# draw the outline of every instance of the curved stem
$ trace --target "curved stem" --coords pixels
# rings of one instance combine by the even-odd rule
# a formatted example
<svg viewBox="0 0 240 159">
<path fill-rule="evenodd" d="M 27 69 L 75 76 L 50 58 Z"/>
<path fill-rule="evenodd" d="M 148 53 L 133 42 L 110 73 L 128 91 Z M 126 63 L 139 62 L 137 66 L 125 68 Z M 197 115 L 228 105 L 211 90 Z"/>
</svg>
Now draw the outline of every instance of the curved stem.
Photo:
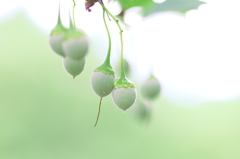
<svg viewBox="0 0 240 159">
<path fill-rule="evenodd" d="M 102 7 L 110 16 L 116 23 L 120 31 L 120 38 L 121 48 L 120 57 L 121 61 L 120 59 L 121 65 L 121 78 L 125 78 L 125 74 L 123 60 L 123 42 L 122 33 L 123 31 L 118 21 L 109 11 L 104 5 L 103 3 L 98 0 L 99 3 Z"/>
<path fill-rule="evenodd" d="M 74 15 L 75 11 L 75 7 L 76 5 L 75 0 L 73 0 L 73 9 L 72 13 L 73 17 L 73 24 L 75 28 L 75 15 L 74 17 L 75 13 Z"/>
<path fill-rule="evenodd" d="M 107 64 L 110 65 L 110 61 L 111 49 L 111 39 L 110 34 L 106 21 L 105 15 L 105 11 L 103 8 L 103 18 L 105 26 L 108 36 L 109 43 L 107 56 L 105 62 L 103 62 Z"/>
<path fill-rule="evenodd" d="M 96 127 L 96 125 L 97 125 L 100 114 L 101 107 L 102 99 L 101 97 L 100 99 L 99 108 L 97 117 L 94 127 Z"/>
</svg>

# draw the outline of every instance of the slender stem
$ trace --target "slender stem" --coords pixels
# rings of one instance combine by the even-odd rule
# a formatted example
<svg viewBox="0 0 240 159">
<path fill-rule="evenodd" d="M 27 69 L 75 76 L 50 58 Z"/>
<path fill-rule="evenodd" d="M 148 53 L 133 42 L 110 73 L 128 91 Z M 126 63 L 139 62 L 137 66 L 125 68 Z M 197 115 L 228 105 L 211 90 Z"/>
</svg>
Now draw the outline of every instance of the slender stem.
<svg viewBox="0 0 240 159">
<path fill-rule="evenodd" d="M 103 18 L 105 26 L 108 36 L 109 43 L 107 56 L 105 62 L 106 64 L 110 65 L 110 61 L 111 49 L 111 39 L 110 34 L 106 21 L 105 15 L 105 11 L 103 8 Z"/>
<path fill-rule="evenodd" d="M 111 21 L 110 16 L 109 18 L 108 12 L 107 14 L 109 21 Z M 103 1 L 101 0 L 99 1 L 104 5 Z"/>
<path fill-rule="evenodd" d="M 120 56 L 121 62 L 120 60 L 121 64 L 121 78 L 125 78 L 125 72 L 124 67 L 123 54 L 123 43 L 122 32 L 120 32 L 120 36 L 121 48 L 121 52 Z"/>
<path fill-rule="evenodd" d="M 101 108 L 102 98 L 100 98 L 99 108 L 97 117 L 94 127 L 96 127 L 96 125 L 97 125 L 100 114 Z"/>
<path fill-rule="evenodd" d="M 62 24 L 60 14 L 60 8 L 61 0 L 59 2 L 59 6 L 58 10 L 59 8 L 58 13 L 58 22 L 56 23 L 61 24 Z"/>
<path fill-rule="evenodd" d="M 118 21 L 109 11 L 104 5 L 103 3 L 98 0 L 99 3 L 102 7 L 110 16 L 116 23 L 120 31 L 120 37 L 121 49 L 120 56 L 121 62 L 120 60 L 121 64 L 121 78 L 125 78 L 125 74 L 123 60 L 123 42 L 122 33 L 123 31 Z"/>
<path fill-rule="evenodd" d="M 123 33 L 123 31 L 119 23 L 118 22 L 118 21 L 108 10 L 99 0 L 98 1 L 103 8 L 111 17 L 117 24 L 119 28 L 121 34 L 122 31 Z"/>
<path fill-rule="evenodd" d="M 75 15 L 74 17 L 75 13 L 74 15 L 75 11 L 75 7 L 76 5 L 75 0 L 73 0 L 73 9 L 72 13 L 73 17 L 73 24 L 75 28 Z"/>
</svg>

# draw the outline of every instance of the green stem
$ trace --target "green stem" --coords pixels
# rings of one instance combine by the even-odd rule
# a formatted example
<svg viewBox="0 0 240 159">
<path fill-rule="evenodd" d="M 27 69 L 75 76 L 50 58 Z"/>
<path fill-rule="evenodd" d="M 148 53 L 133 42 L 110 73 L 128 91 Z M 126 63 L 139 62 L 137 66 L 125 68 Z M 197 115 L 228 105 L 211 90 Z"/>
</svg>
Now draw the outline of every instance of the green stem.
<svg viewBox="0 0 240 159">
<path fill-rule="evenodd" d="M 75 0 L 73 0 L 73 9 L 72 13 L 73 17 L 73 25 L 75 29 L 75 15 L 74 17 L 75 13 L 74 15 L 75 11 L 75 7 L 76 5 Z"/>
<path fill-rule="evenodd" d="M 111 39 L 110 34 L 106 21 L 105 15 L 105 11 L 103 8 L 103 18 L 105 26 L 108 36 L 109 43 L 107 56 L 106 59 L 104 63 L 110 66 L 110 62 L 111 48 Z"/>
<path fill-rule="evenodd" d="M 59 5 L 58 16 L 58 20 L 57 24 L 60 25 L 62 25 L 60 14 L 60 7 L 61 1 L 59 1 Z"/>
<path fill-rule="evenodd" d="M 124 66 L 123 53 L 123 45 L 122 32 L 120 34 L 121 50 L 120 58 L 121 62 L 120 60 L 121 64 L 121 78 L 125 78 L 125 73 Z"/>
<path fill-rule="evenodd" d="M 95 128 L 97 124 L 99 119 L 101 108 L 102 98 L 100 98 L 99 107 L 96 121 L 94 126 Z"/>
<path fill-rule="evenodd" d="M 110 16 L 116 23 L 120 31 L 120 36 L 121 50 L 120 55 L 121 69 L 121 78 L 125 78 L 124 64 L 123 61 L 123 42 L 122 33 L 123 31 L 118 21 L 109 11 L 102 3 L 98 0 L 99 3 L 102 7 Z"/>
</svg>

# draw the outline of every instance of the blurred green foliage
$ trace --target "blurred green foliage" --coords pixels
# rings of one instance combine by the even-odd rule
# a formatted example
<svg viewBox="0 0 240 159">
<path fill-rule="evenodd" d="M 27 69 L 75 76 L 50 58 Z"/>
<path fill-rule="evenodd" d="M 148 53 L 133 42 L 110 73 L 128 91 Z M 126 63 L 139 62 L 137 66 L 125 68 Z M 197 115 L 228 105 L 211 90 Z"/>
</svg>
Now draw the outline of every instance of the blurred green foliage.
<svg viewBox="0 0 240 159">
<path fill-rule="evenodd" d="M 128 9 L 135 7 L 141 7 L 142 9 L 142 15 L 147 16 L 158 12 L 169 11 L 174 11 L 182 13 L 184 13 L 188 11 L 193 9 L 197 9 L 200 5 L 206 3 L 198 0 L 165 0 L 165 1 L 161 3 L 157 3 L 152 0 L 117 0 L 120 4 L 124 12 L 125 11 Z"/>
<path fill-rule="evenodd" d="M 0 46 L 0 126 L 0 159 L 96 159 L 164 159 L 236 159 L 240 158 L 239 148 L 240 146 L 240 127 L 239 123 L 240 119 L 240 99 L 232 102 L 220 102 L 206 104 L 195 108 L 184 108 L 170 103 L 164 99 L 160 99 L 156 101 L 153 114 L 151 121 L 147 127 L 139 126 L 132 115 L 133 107 L 126 113 L 124 113 L 113 105 L 111 97 L 104 98 L 103 103 L 100 120 L 96 128 L 93 127 L 96 118 L 99 99 L 93 92 L 90 87 L 90 73 L 102 62 L 97 60 L 95 52 L 90 52 L 87 58 L 87 64 L 83 73 L 74 80 L 64 70 L 62 66 L 61 56 L 57 57 L 50 48 L 48 42 L 48 34 L 43 32 L 29 20 L 25 13 L 19 12 L 16 16 L 0 24 L 0 33 L 1 37 Z"/>
</svg>

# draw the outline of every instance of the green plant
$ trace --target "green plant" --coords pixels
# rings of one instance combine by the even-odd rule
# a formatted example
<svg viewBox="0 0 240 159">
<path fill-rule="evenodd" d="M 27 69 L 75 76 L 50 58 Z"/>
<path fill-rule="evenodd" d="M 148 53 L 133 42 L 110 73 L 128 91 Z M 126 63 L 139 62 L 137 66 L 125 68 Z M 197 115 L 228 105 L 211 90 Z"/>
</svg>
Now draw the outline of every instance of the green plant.
<svg viewBox="0 0 240 159">
<path fill-rule="evenodd" d="M 88 39 L 85 33 L 81 29 L 77 29 L 75 26 L 74 13 L 75 5 L 76 5 L 74 0 L 73 1 L 74 5 L 73 6 L 73 13 L 72 18 L 73 16 L 73 22 L 71 17 L 69 14 L 70 28 L 65 28 L 62 24 L 60 16 L 60 3 L 59 6 L 58 21 L 56 26 L 52 29 L 50 34 L 49 41 L 51 47 L 54 51 L 55 52 L 63 57 L 63 65 L 66 71 L 75 78 L 78 75 L 82 72 L 85 66 L 86 57 L 84 56 L 87 54 L 88 50 Z"/>
<path fill-rule="evenodd" d="M 96 126 L 99 118 L 101 108 L 102 98 L 108 95 L 112 92 L 112 97 L 115 104 L 121 109 L 125 111 L 131 106 L 132 106 L 135 101 L 136 97 L 136 90 L 133 84 L 126 79 L 125 74 L 123 60 L 123 50 L 122 29 L 118 22 L 118 21 L 107 9 L 104 5 L 103 2 L 98 0 L 99 4 L 102 6 L 103 10 L 103 19 L 108 35 L 109 44 L 108 51 L 106 58 L 103 64 L 95 69 L 91 76 L 91 86 L 94 92 L 100 97 L 99 108 L 96 122 L 94 126 Z M 121 78 L 117 81 L 115 85 L 114 86 L 115 74 L 110 63 L 111 49 L 111 38 L 109 30 L 107 26 L 106 20 L 105 17 L 105 12 L 115 21 L 118 26 L 120 31 L 121 51 L 120 62 L 121 60 Z M 96 1 L 92 1 L 88 0 L 86 4 L 86 10 L 91 11 L 89 8 L 94 5 Z"/>
<path fill-rule="evenodd" d="M 108 51 L 106 58 L 103 64 L 95 69 L 92 74 L 91 77 L 91 86 L 94 92 L 100 97 L 100 101 L 98 114 L 97 119 L 95 125 L 96 127 L 100 113 L 101 107 L 102 98 L 108 95 L 112 92 L 114 86 L 115 74 L 110 63 L 111 49 L 111 39 L 109 29 L 108 29 L 105 17 L 105 10 L 103 10 L 103 18 L 105 26 L 107 31 L 108 37 L 109 42 Z"/>
<path fill-rule="evenodd" d="M 63 65 L 66 71 L 75 78 L 77 76 L 84 70 L 86 58 L 84 57 L 79 60 L 73 59 L 71 57 L 65 56 L 67 57 L 63 58 Z"/>
<path fill-rule="evenodd" d="M 132 83 L 124 76 L 121 77 L 121 78 L 116 81 L 114 88 L 112 92 L 112 97 L 113 101 L 117 107 L 125 111 L 130 107 L 133 105 L 136 100 L 136 89 L 133 83 Z"/>
<path fill-rule="evenodd" d="M 103 10 L 103 19 L 108 35 L 109 44 L 108 51 L 106 58 L 103 64 L 96 68 L 91 75 L 90 81 L 93 91 L 100 97 L 99 108 L 97 117 L 96 122 L 94 126 L 96 126 L 99 118 L 102 103 L 102 99 L 111 93 L 113 102 L 117 107 L 124 111 L 131 107 L 135 102 L 137 97 L 137 92 L 134 84 L 125 76 L 129 74 L 129 65 L 127 61 L 123 59 L 123 31 L 120 25 L 118 20 L 113 16 L 105 6 L 102 0 L 86 0 L 85 4 L 86 10 L 90 12 L 92 7 L 98 2 L 101 6 Z M 84 68 L 85 64 L 86 56 L 89 49 L 89 45 L 88 38 L 84 31 L 76 28 L 75 24 L 74 15 L 74 11 L 76 4 L 74 0 L 72 0 L 74 5 L 73 6 L 73 12 L 72 19 L 70 15 L 70 28 L 66 29 L 62 24 L 60 18 L 60 10 L 59 8 L 58 22 L 54 29 L 53 28 L 50 34 L 50 39 L 49 41 L 52 48 L 56 53 L 64 57 L 63 61 L 63 65 L 67 72 L 73 76 L 73 79 L 82 72 Z M 109 15 L 109 20 L 113 19 L 113 20 L 117 25 L 119 29 L 120 33 L 120 41 L 121 45 L 120 56 L 120 63 L 118 69 L 120 72 L 120 78 L 115 81 L 115 74 L 110 63 L 111 55 L 111 39 L 109 30 L 106 23 L 105 14 Z M 143 15 L 147 16 L 158 11 L 164 11 L 164 5 L 167 6 L 176 0 L 168 0 L 159 5 L 151 0 L 141 1 L 134 1 L 118 0 L 118 1 L 122 8 L 122 12 L 117 16 L 121 19 L 123 19 L 124 13 L 127 9 L 138 6 L 142 7 Z M 160 84 L 157 78 L 152 75 L 142 84 L 141 90 L 143 97 L 151 102 L 153 99 L 157 98 L 160 93 L 161 89 Z M 196 0 L 191 0 L 195 2 L 193 6 L 196 7 L 203 3 Z M 183 12 L 189 9 L 181 8 L 174 9 L 172 10 Z M 155 8 L 153 7 L 154 5 L 159 7 Z"/>
<path fill-rule="evenodd" d="M 80 60 L 82 58 L 87 54 L 88 50 L 88 39 L 85 33 L 81 29 L 77 29 L 70 18 L 70 27 L 67 31 L 66 35 L 64 36 L 62 44 L 63 50 L 65 55 L 70 57 L 74 59 Z"/>
<path fill-rule="evenodd" d="M 124 67 L 124 69 L 126 76 L 130 76 L 131 72 L 131 68 L 129 62 L 125 59 L 123 59 Z M 117 69 L 116 74 L 118 76 L 122 75 L 121 74 L 120 70 L 121 70 L 120 66 L 121 68 L 121 61 L 119 61 L 116 66 L 116 71 Z"/>
<path fill-rule="evenodd" d="M 60 7 L 59 5 L 59 9 L 57 25 L 51 30 L 49 38 L 49 43 L 54 52 L 63 57 L 65 56 L 62 46 L 62 42 L 65 35 L 67 31 L 67 28 L 63 26 L 61 21 L 60 14 Z"/>
<path fill-rule="evenodd" d="M 115 21 L 119 28 L 120 32 L 121 51 L 120 52 L 121 70 L 121 75 L 119 79 L 116 82 L 114 86 L 114 88 L 112 92 L 112 99 L 116 106 L 125 111 L 134 104 L 134 103 L 136 99 L 136 90 L 134 84 L 129 81 L 126 77 L 124 68 L 123 53 L 123 40 L 122 35 L 123 31 L 118 21 L 107 9 L 104 5 L 103 3 L 98 0 L 99 3 L 103 8 L 110 16 Z"/>
</svg>

